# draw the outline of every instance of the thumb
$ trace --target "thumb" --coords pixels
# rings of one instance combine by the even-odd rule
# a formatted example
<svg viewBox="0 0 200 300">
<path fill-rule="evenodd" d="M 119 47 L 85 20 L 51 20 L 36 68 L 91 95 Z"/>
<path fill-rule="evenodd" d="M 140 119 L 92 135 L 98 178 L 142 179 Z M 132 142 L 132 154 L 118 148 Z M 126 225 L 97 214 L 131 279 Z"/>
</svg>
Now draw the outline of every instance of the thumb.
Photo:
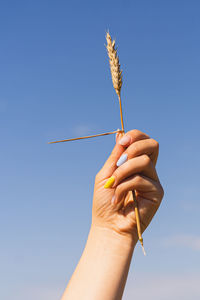
<svg viewBox="0 0 200 300">
<path fill-rule="evenodd" d="M 119 144 L 119 140 L 121 139 L 124 134 L 125 133 L 120 132 L 116 134 L 116 143 L 110 155 L 102 168 L 99 173 L 101 174 L 102 179 L 104 179 L 110 177 L 113 173 L 117 167 L 116 164 L 118 160 L 124 151 L 125 150 L 123 146 Z"/>
</svg>

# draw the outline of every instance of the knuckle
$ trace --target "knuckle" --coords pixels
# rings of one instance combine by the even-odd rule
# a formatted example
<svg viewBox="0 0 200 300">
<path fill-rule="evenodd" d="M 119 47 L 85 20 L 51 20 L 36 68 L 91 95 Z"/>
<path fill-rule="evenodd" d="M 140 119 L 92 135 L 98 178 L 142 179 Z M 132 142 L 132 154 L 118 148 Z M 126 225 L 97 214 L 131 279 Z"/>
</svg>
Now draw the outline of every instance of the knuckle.
<svg viewBox="0 0 200 300">
<path fill-rule="evenodd" d="M 136 186 L 141 184 L 142 180 L 142 177 L 138 175 L 136 175 L 134 179 L 134 182 Z"/>
<path fill-rule="evenodd" d="M 164 196 L 164 190 L 162 186 L 163 185 L 160 185 L 160 189 L 161 201 Z"/>
<path fill-rule="evenodd" d="M 160 185 L 159 184 L 158 193 L 157 202 L 158 206 L 159 206 L 164 196 L 164 190 L 162 186 Z"/>
<path fill-rule="evenodd" d="M 157 141 L 154 139 L 152 139 L 153 147 L 158 150 L 159 150 L 159 145 L 158 141 Z"/>
<path fill-rule="evenodd" d="M 119 197 L 124 193 L 124 188 L 123 184 L 121 184 L 117 186 L 115 192 L 116 196 Z"/>
<path fill-rule="evenodd" d="M 133 155 L 137 155 L 139 151 L 139 147 L 137 143 L 135 143 L 133 144 L 132 153 Z"/>
<path fill-rule="evenodd" d="M 135 136 L 138 136 L 136 137 L 140 136 L 144 137 L 145 136 L 149 138 L 149 137 L 150 136 L 145 133 L 139 130 L 135 129 L 136 130 L 133 130 Z"/>
<path fill-rule="evenodd" d="M 125 134 L 127 134 L 131 136 L 133 140 L 138 139 L 140 138 L 138 137 L 144 137 L 142 136 L 150 137 L 148 135 L 137 129 L 134 129 L 129 131 Z"/>
<path fill-rule="evenodd" d="M 140 130 L 136 129 L 135 129 L 131 131 L 133 134 L 138 135 L 142 134 L 142 132 Z"/>
<path fill-rule="evenodd" d="M 145 134 L 139 130 L 135 129 L 133 130 L 131 130 L 130 133 L 133 137 L 137 137 Z"/>
<path fill-rule="evenodd" d="M 145 154 L 144 156 L 143 154 L 143 159 L 144 167 L 149 167 L 151 163 L 151 160 L 149 156 Z"/>
</svg>

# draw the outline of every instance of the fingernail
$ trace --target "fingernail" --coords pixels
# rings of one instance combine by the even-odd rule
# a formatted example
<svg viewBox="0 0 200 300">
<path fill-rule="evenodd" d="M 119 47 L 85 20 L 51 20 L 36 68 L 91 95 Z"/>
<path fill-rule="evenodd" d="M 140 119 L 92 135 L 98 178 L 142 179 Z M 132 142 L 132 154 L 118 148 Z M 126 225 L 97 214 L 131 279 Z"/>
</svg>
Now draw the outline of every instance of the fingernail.
<svg viewBox="0 0 200 300">
<path fill-rule="evenodd" d="M 112 205 L 116 203 L 115 202 L 116 196 L 114 194 L 111 200 L 111 203 Z"/>
<path fill-rule="evenodd" d="M 104 186 L 104 188 L 111 188 L 115 181 L 115 180 L 114 176 L 111 176 L 107 181 Z"/>
<path fill-rule="evenodd" d="M 120 145 L 124 146 L 128 144 L 129 142 L 130 144 L 131 138 L 129 135 L 126 135 L 123 137 L 122 138 L 119 142 Z"/>
<path fill-rule="evenodd" d="M 122 154 L 118 161 L 117 161 L 116 165 L 119 167 L 120 166 L 127 161 L 127 159 L 128 155 L 126 154 Z"/>
</svg>

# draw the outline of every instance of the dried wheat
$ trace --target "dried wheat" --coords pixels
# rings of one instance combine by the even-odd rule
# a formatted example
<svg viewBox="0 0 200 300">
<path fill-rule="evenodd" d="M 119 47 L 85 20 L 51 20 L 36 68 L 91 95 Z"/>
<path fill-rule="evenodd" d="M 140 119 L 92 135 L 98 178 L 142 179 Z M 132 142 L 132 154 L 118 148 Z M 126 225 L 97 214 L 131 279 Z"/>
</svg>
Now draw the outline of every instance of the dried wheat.
<svg viewBox="0 0 200 300">
<path fill-rule="evenodd" d="M 115 48 L 115 40 L 112 41 L 110 34 L 107 32 L 106 36 L 107 44 L 106 48 L 108 53 L 110 66 L 112 79 L 114 88 L 118 96 L 120 95 L 121 88 L 122 84 L 122 72 L 120 69 L 119 58 L 117 55 L 117 51 Z"/>
</svg>

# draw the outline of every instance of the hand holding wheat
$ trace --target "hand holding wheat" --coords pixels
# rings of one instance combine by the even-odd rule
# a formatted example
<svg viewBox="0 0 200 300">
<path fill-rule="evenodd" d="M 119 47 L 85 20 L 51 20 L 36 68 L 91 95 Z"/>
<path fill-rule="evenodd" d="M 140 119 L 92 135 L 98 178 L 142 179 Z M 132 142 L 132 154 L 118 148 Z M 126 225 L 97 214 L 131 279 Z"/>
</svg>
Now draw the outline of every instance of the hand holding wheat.
<svg viewBox="0 0 200 300">
<path fill-rule="evenodd" d="M 140 216 L 141 226 L 141 231 L 143 232 L 151 221 L 159 206 L 163 196 L 163 190 L 158 178 L 155 167 L 158 154 L 158 143 L 147 135 L 137 130 L 133 130 L 126 133 L 123 139 L 121 133 L 118 134 L 115 146 L 110 156 L 96 177 L 94 191 L 92 221 L 92 226 L 96 226 L 110 229 L 118 233 L 118 234 L 127 236 L 132 239 L 134 244 L 137 242 L 138 238 L 136 215 L 134 209 L 134 203 L 129 199 L 128 194 L 130 190 L 136 190 L 136 194 Z M 109 178 L 112 178 L 112 188 L 106 189 L 104 188 L 105 184 Z M 121 166 L 117 167 L 121 157 L 126 155 L 126 160 Z"/>
</svg>

